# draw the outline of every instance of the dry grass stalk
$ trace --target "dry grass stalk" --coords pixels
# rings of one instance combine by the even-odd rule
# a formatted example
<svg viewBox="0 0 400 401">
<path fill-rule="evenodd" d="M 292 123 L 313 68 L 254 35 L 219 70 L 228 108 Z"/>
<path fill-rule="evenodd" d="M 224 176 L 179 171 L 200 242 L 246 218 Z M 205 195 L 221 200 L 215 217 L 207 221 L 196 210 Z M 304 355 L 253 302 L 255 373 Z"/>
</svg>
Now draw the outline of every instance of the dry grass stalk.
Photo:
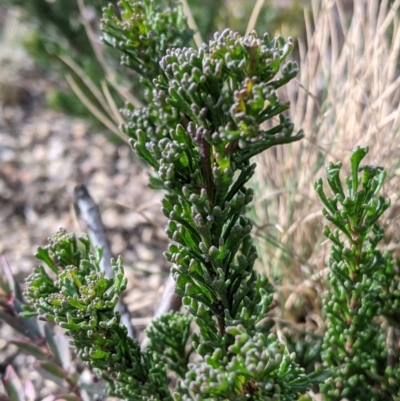
<svg viewBox="0 0 400 401">
<path fill-rule="evenodd" d="M 306 38 L 299 41 L 300 63 L 300 73 L 297 81 L 289 85 L 286 95 L 291 103 L 291 115 L 296 128 L 303 128 L 306 134 L 305 139 L 290 146 L 281 147 L 262 154 L 257 161 L 259 165 L 254 181 L 257 191 L 254 213 L 258 224 L 266 228 L 258 231 L 260 260 L 262 267 L 268 275 L 282 279 L 282 284 L 305 285 L 320 289 L 306 278 L 324 269 L 327 250 L 321 233 L 323 221 L 320 211 L 322 206 L 313 190 L 313 182 L 324 174 L 324 164 L 329 161 L 345 160 L 355 145 L 369 145 L 370 151 L 367 163 L 383 165 L 388 173 L 385 189 L 393 204 L 397 203 L 400 190 L 400 164 L 398 139 L 400 124 L 400 76 L 398 66 L 400 43 L 399 15 L 400 0 L 390 5 L 388 0 L 354 0 L 353 12 L 346 9 L 342 0 L 313 0 L 311 17 L 305 12 Z M 398 248 L 400 231 L 397 217 L 399 207 L 392 206 L 383 223 L 387 226 L 391 249 Z M 283 292 L 283 302 L 290 292 Z"/>
<path fill-rule="evenodd" d="M 255 27 L 256 23 L 262 8 L 264 4 L 265 0 L 257 0 L 257 1 L 252 11 L 246 30 L 246 35 L 250 33 Z"/>
<path fill-rule="evenodd" d="M 91 26 L 91 25 L 87 18 L 87 14 L 85 11 L 86 7 L 85 6 L 84 0 L 77 0 L 77 2 L 84 27 L 88 38 L 91 44 L 92 48 L 97 60 L 102 68 L 104 73 L 107 80 L 125 101 L 130 103 L 136 107 L 140 107 L 141 103 L 136 97 L 120 84 L 119 84 L 116 76 L 113 70 L 104 57 L 102 49 Z"/>
</svg>

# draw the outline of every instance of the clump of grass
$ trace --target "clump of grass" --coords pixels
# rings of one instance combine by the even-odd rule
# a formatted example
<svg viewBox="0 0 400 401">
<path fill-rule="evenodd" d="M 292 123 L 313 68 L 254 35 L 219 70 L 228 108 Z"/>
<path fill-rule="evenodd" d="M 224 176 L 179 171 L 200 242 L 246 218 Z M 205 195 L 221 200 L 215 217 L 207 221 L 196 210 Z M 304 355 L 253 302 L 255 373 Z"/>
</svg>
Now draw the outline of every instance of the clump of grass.
<svg viewBox="0 0 400 401">
<path fill-rule="evenodd" d="M 328 250 L 321 234 L 322 226 L 322 215 L 317 197 L 312 188 L 313 181 L 323 175 L 323 169 L 326 162 L 344 160 L 355 145 L 369 145 L 368 163 L 383 164 L 389 175 L 384 190 L 394 205 L 400 191 L 398 138 L 400 126 L 400 79 L 398 66 L 400 45 L 399 12 L 400 1 L 373 0 L 369 1 L 355 0 L 353 7 L 346 7 L 343 1 L 314 0 L 310 10 L 305 12 L 305 35 L 299 42 L 300 74 L 297 81 L 288 85 L 287 96 L 291 104 L 290 114 L 296 128 L 302 128 L 306 135 L 305 140 L 287 147 L 280 147 L 259 156 L 255 181 L 258 193 L 253 213 L 258 226 L 259 250 L 261 267 L 280 284 L 278 288 L 289 314 L 298 321 L 311 321 L 319 327 L 319 292 L 323 287 L 325 260 Z M 396 249 L 400 233 L 396 207 L 392 207 L 382 221 L 388 235 L 387 243 L 388 249 Z"/>
</svg>

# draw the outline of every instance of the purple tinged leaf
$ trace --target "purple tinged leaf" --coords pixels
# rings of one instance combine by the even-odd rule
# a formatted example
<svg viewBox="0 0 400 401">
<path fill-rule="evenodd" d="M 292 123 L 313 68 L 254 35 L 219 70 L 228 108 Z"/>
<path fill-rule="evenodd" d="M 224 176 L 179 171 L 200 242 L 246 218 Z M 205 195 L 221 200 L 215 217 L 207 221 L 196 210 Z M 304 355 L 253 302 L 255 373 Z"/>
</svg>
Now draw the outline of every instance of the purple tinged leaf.
<svg viewBox="0 0 400 401">
<path fill-rule="evenodd" d="M 44 351 L 38 346 L 31 343 L 27 341 L 21 340 L 10 340 L 9 342 L 17 346 L 22 350 L 40 360 L 48 360 L 48 357 Z"/>
<path fill-rule="evenodd" d="M 86 391 L 82 390 L 81 390 L 80 394 L 82 401 L 91 401 L 91 399 Z"/>
<path fill-rule="evenodd" d="M 8 365 L 6 369 L 5 375 L 3 379 L 3 383 L 9 397 L 11 401 L 25 401 L 25 395 L 24 391 L 23 386 L 18 376 L 12 366 Z"/>
<path fill-rule="evenodd" d="M 45 324 L 44 327 L 44 332 L 46 341 L 49 348 L 56 361 L 61 363 L 61 359 L 59 355 L 57 345 L 56 346 L 54 335 L 52 330 L 49 324 Z"/>
<path fill-rule="evenodd" d="M 79 386 L 81 390 L 84 390 L 91 394 L 95 394 L 103 396 L 106 396 L 107 392 L 107 388 L 105 383 L 101 382 L 97 382 L 99 383 L 81 383 Z"/>
<path fill-rule="evenodd" d="M 58 398 L 54 401 L 80 401 L 80 398 L 78 397 L 74 394 L 62 394 L 58 396 Z"/>
<path fill-rule="evenodd" d="M 64 379 L 66 375 L 66 373 L 62 368 L 51 362 L 39 362 L 39 366 L 51 374 L 61 379 Z"/>
<path fill-rule="evenodd" d="M 25 302 L 23 295 L 23 293 L 20 285 L 15 276 L 14 275 L 14 280 L 15 298 L 18 300 L 23 303 Z"/>
<path fill-rule="evenodd" d="M 56 397 L 55 395 L 51 394 L 49 394 L 49 395 L 42 399 L 41 401 L 55 401 Z"/>
<path fill-rule="evenodd" d="M 29 337 L 29 333 L 25 325 L 24 324 L 23 319 L 18 317 L 14 317 L 9 314 L 5 313 L 5 312 L 0 310 L 0 320 L 2 320 L 21 334 Z"/>
<path fill-rule="evenodd" d="M 65 373 L 61 368 L 56 365 L 52 363 L 46 362 L 39 362 L 37 366 L 35 368 L 43 378 L 52 381 L 61 387 L 66 387 L 67 385 L 66 380 L 65 382 L 64 378 L 66 375 Z"/>
<path fill-rule="evenodd" d="M 68 338 L 63 334 L 59 333 L 54 336 L 55 343 L 57 348 L 57 351 L 59 356 L 59 360 L 61 364 L 64 369 L 69 371 L 72 370 L 71 360 L 71 356 Z"/>
<path fill-rule="evenodd" d="M 28 380 L 25 380 L 23 385 L 25 394 L 25 400 L 28 401 L 35 401 L 36 397 L 36 392 L 34 387 L 32 381 Z"/>
<path fill-rule="evenodd" d="M 9 397 L 6 395 L 2 393 L 0 393 L 0 401 L 11 401 Z"/>
<path fill-rule="evenodd" d="M 5 257 L 2 254 L 1 259 L 2 265 L 2 269 L 4 273 L 4 275 L 0 275 L 0 286 L 3 290 L 4 291 L 6 296 L 9 297 L 14 297 L 15 295 L 14 278 L 12 274 L 11 269 Z"/>
<path fill-rule="evenodd" d="M 37 321 L 35 318 L 20 318 L 26 329 L 26 333 L 23 334 L 34 340 L 38 340 L 43 338 L 43 336 Z M 23 310 L 23 304 L 20 300 L 16 299 L 14 299 L 13 305 L 15 310 L 18 314 L 22 312 Z"/>
</svg>

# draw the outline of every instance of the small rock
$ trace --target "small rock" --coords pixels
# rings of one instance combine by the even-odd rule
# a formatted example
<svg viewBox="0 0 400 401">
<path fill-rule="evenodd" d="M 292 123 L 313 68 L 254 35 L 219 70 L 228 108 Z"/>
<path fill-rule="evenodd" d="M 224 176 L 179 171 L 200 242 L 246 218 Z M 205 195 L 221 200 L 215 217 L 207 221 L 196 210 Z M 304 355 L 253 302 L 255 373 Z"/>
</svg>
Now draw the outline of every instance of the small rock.
<svg viewBox="0 0 400 401">
<path fill-rule="evenodd" d="M 0 146 L 0 161 L 4 162 L 8 162 L 13 161 L 16 157 L 16 151 L 12 147 L 2 145 L 4 146 Z"/>
<path fill-rule="evenodd" d="M 78 120 L 73 123 L 71 130 L 74 137 L 75 138 L 80 139 L 78 138 L 83 138 L 87 133 L 87 126 L 83 120 Z"/>
<path fill-rule="evenodd" d="M 120 220 L 119 215 L 115 209 L 116 208 L 111 208 L 104 210 L 101 214 L 103 222 L 103 223 L 107 229 L 113 229 L 118 228 Z"/>
<path fill-rule="evenodd" d="M 126 250 L 127 244 L 123 237 L 120 233 L 117 233 L 112 236 L 111 243 L 111 248 L 112 254 L 114 257 L 118 257 L 120 255 Z"/>
<path fill-rule="evenodd" d="M 146 262 L 149 262 L 154 260 L 155 256 L 154 252 L 147 247 L 146 245 L 141 243 L 137 243 L 135 246 L 135 251 L 137 252 L 139 260 Z"/>
</svg>

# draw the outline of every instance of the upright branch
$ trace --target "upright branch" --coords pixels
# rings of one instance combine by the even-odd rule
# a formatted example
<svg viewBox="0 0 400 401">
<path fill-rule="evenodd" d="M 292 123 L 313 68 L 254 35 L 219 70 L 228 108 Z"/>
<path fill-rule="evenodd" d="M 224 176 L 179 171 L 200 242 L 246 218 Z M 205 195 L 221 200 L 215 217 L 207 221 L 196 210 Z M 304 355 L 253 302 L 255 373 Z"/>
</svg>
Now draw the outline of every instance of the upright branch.
<svg viewBox="0 0 400 401">
<path fill-rule="evenodd" d="M 166 189 L 167 193 L 163 201 L 163 212 L 169 219 L 167 233 L 172 242 L 166 254 L 167 259 L 173 263 L 172 271 L 177 284 L 177 291 L 200 329 L 200 334 L 193 334 L 193 344 L 196 351 L 208 361 L 206 366 L 220 367 L 222 376 L 229 382 L 244 382 L 228 392 L 225 382 L 209 384 L 210 376 L 198 375 L 197 369 L 205 369 L 204 365 L 192 366 L 192 373 L 186 376 L 185 383 L 195 394 L 208 392 L 215 397 L 240 392 L 254 395 L 265 391 L 252 384 L 256 377 L 248 371 L 241 377 L 228 362 L 245 342 L 249 341 L 248 350 L 260 341 L 260 349 L 276 346 L 274 337 L 256 336 L 256 324 L 265 314 L 272 300 L 272 292 L 259 284 L 259 278 L 253 268 L 257 255 L 250 236 L 252 223 L 245 215 L 245 210 L 253 198 L 253 190 L 244 186 L 254 173 L 255 165 L 250 163 L 250 158 L 275 145 L 291 143 L 302 138 L 302 132 L 294 133 L 292 122 L 282 114 L 290 106 L 278 100 L 276 90 L 297 75 L 297 66 L 290 62 L 284 65 L 284 61 L 292 49 L 292 42 L 278 37 L 272 40 L 266 34 L 260 39 L 255 32 L 245 37 L 226 29 L 206 45 L 197 50 L 189 48 L 167 50 L 160 63 L 161 73 L 153 82 L 153 90 L 148 92 L 148 106 L 141 109 L 127 109 L 125 131 L 131 137 L 134 149 L 155 171 L 151 181 L 154 186 Z M 262 129 L 262 123 L 277 118 L 279 123 L 271 124 L 269 129 Z M 296 369 L 292 359 L 284 363 Z M 268 386 L 268 395 L 277 389 Z M 308 385 L 304 375 L 303 389 Z M 192 382 L 200 380 L 197 388 Z"/>
<path fill-rule="evenodd" d="M 351 177 L 346 177 L 343 185 L 339 175 L 342 163 L 327 163 L 326 170 L 328 183 L 334 195 L 331 199 L 324 193 L 322 178 L 315 183 L 315 188 L 324 205 L 323 214 L 336 228 L 333 232 L 327 225 L 324 229 L 324 234 L 332 243 L 332 249 L 328 263 L 330 270 L 328 278 L 330 288 L 324 299 L 324 311 L 328 320 L 322 355 L 324 361 L 335 374 L 322 388 L 326 400 L 338 401 L 344 398 L 352 400 L 367 400 L 399 399 L 390 397 L 396 393 L 399 398 L 400 384 L 396 378 L 400 372 L 399 347 L 395 350 L 396 355 L 390 361 L 386 339 L 390 327 L 399 327 L 399 305 L 400 297 L 399 276 L 390 253 L 381 253 L 377 246 L 384 236 L 383 230 L 377 221 L 390 205 L 390 200 L 378 195 L 382 187 L 386 174 L 382 167 L 368 165 L 360 166 L 361 161 L 368 153 L 368 147 L 356 147 L 350 158 Z"/>
<path fill-rule="evenodd" d="M 256 168 L 250 161 L 251 157 L 274 145 L 292 142 L 301 138 L 303 133 L 293 134 L 293 124 L 281 114 L 289 106 L 278 100 L 275 90 L 296 75 L 297 67 L 291 63 L 283 67 L 281 77 L 275 78 L 292 47 L 291 41 L 286 42 L 281 37 L 270 40 L 266 34 L 261 40 L 254 32 L 245 38 L 227 29 L 199 50 L 185 49 L 169 50 L 160 63 L 163 73 L 155 82 L 155 104 L 147 110 L 155 117 L 155 110 L 163 110 L 171 116 L 175 115 L 181 122 L 169 128 L 159 120 L 154 120 L 154 129 L 144 128 L 134 111 L 125 131 L 132 136 L 135 149 L 156 168 L 159 179 L 168 192 L 163 202 L 165 215 L 169 218 L 167 233 L 173 242 L 166 255 L 174 265 L 173 270 L 178 292 L 183 298 L 184 303 L 198 319 L 205 319 L 202 325 L 206 331 L 210 330 L 209 317 L 203 316 L 202 308 L 209 310 L 219 324 L 214 339 L 219 344 L 227 326 L 241 324 L 253 333 L 256 320 L 263 315 L 271 300 L 271 296 L 256 289 L 257 276 L 253 270 L 256 253 L 250 239 L 252 223 L 245 215 L 245 208 L 253 200 L 253 190 L 244 187 Z M 268 130 L 261 129 L 260 124 L 279 115 L 281 122 Z"/>
</svg>

